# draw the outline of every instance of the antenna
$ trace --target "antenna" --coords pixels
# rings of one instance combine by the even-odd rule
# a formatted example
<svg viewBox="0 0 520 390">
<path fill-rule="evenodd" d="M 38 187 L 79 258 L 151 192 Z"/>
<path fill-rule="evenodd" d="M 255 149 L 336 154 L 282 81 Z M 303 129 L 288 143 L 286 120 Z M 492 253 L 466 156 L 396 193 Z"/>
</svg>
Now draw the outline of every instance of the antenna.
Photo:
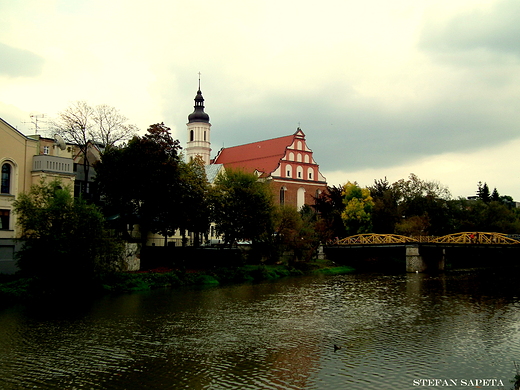
<svg viewBox="0 0 520 390">
<path fill-rule="evenodd" d="M 35 127 L 35 134 L 38 134 L 39 128 L 40 130 L 39 123 L 39 119 L 41 119 L 45 118 L 45 114 L 32 114 L 30 115 L 31 121 L 29 122 L 23 122 L 24 124 L 29 123 L 33 124 Z M 42 121 L 40 122 L 47 123 L 46 121 Z"/>
</svg>

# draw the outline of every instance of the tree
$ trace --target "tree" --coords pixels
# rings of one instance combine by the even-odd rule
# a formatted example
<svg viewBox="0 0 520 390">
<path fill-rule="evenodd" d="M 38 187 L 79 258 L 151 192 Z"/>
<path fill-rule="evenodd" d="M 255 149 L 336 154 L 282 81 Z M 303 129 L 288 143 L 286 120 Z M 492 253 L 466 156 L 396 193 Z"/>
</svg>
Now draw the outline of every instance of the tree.
<svg viewBox="0 0 520 390">
<path fill-rule="evenodd" d="M 451 196 L 448 188 L 435 181 L 426 181 L 421 179 L 412 173 L 407 180 L 401 179 L 393 184 L 392 188 L 395 193 L 398 205 L 398 215 L 400 218 L 398 224 L 415 227 L 415 231 L 421 234 L 427 234 L 440 235 L 447 234 L 449 229 L 447 210 L 447 204 Z M 411 221 L 405 221 L 410 218 L 414 219 Z M 399 228 L 401 232 L 404 229 Z M 423 222 L 421 225 L 419 221 Z"/>
<path fill-rule="evenodd" d="M 181 161 L 178 152 L 180 148 L 178 140 L 173 140 L 168 127 L 161 123 L 152 125 L 147 129 L 147 134 L 141 137 L 135 136 L 125 147 L 108 149 L 102 157 L 101 161 L 95 165 L 97 173 L 96 181 L 105 202 L 105 213 L 109 215 L 119 215 L 121 222 L 118 227 L 125 234 L 126 224 L 139 223 L 142 241 L 146 240 L 148 231 L 162 234 L 165 238 L 174 234 L 175 230 L 179 228 L 181 222 L 180 203 L 182 188 L 180 183 L 181 167 Z"/>
<path fill-rule="evenodd" d="M 210 222 L 209 189 L 209 184 L 205 173 L 204 162 L 199 156 L 187 163 L 180 162 L 180 198 L 178 203 L 179 221 L 179 225 L 183 239 L 183 245 L 187 244 L 185 236 L 186 231 L 194 232 L 195 240 L 194 246 L 198 246 L 200 242 L 200 235 L 207 232 L 209 228 Z"/>
<path fill-rule="evenodd" d="M 399 220 L 398 199 L 398 194 L 393 186 L 390 185 L 386 177 L 384 179 L 374 180 L 374 186 L 368 187 L 375 206 L 372 211 L 372 216 L 373 232 L 378 233 L 394 233 L 396 224 Z"/>
<path fill-rule="evenodd" d="M 14 210 L 17 216 L 17 221 L 22 231 L 21 238 L 23 245 L 18 255 L 18 265 L 22 272 L 30 276 L 38 277 L 46 284 L 46 288 L 53 288 L 53 284 L 66 285 L 69 280 L 71 283 L 88 282 L 100 274 L 120 269 L 122 265 L 121 243 L 110 238 L 104 226 L 104 216 L 95 206 L 86 204 L 83 200 L 72 197 L 70 189 L 64 189 L 61 182 L 56 180 L 48 184 L 42 182 L 32 187 L 28 193 L 21 194 L 14 203 Z"/>
<path fill-rule="evenodd" d="M 322 242 L 326 242 L 338 238 L 342 238 L 346 236 L 346 230 L 341 215 L 346 206 L 343 202 L 343 188 L 340 186 L 327 186 L 326 190 L 319 194 L 319 195 L 315 200 L 315 205 L 312 206 L 316 211 L 318 215 L 318 219 L 316 223 L 316 229 Z"/>
<path fill-rule="evenodd" d="M 478 198 L 483 201 L 487 203 L 490 201 L 491 201 L 490 191 L 488 186 L 487 183 L 482 184 L 482 182 L 480 182 L 478 183 L 477 194 Z"/>
<path fill-rule="evenodd" d="M 83 168 L 85 180 L 88 180 L 90 167 L 93 162 L 88 160 L 88 151 L 90 143 L 101 144 L 108 149 L 114 146 L 119 142 L 123 142 L 128 140 L 136 134 L 137 128 L 133 125 L 127 124 L 127 119 L 115 108 L 107 105 L 91 106 L 84 101 L 77 101 L 58 114 L 57 120 L 53 121 L 51 125 L 55 133 L 60 135 L 65 141 L 74 144 L 79 148 L 80 154 L 83 158 Z M 86 194 L 87 188 L 85 185 L 82 190 Z"/>
<path fill-rule="evenodd" d="M 315 213 L 309 206 L 305 206 L 298 212 L 294 206 L 281 205 L 275 208 L 274 219 L 276 243 L 278 247 L 278 255 L 282 254 L 287 251 L 292 252 L 292 261 L 309 261 L 319 245 L 319 238 L 315 230 Z"/>
<path fill-rule="evenodd" d="M 215 181 L 215 186 L 212 192 L 212 212 L 217 232 L 224 235 L 226 243 L 231 244 L 238 240 L 246 240 L 259 241 L 266 234 L 272 233 L 273 204 L 272 193 L 268 183 L 259 181 L 256 175 L 237 170 L 228 169 L 225 173 L 218 176 Z"/>
<path fill-rule="evenodd" d="M 366 188 L 361 188 L 355 183 L 347 182 L 343 187 L 343 202 L 345 206 L 342 216 L 348 235 L 371 232 L 372 227 L 371 218 L 371 213 L 374 207 L 374 203 L 370 195 L 370 191 Z"/>
</svg>

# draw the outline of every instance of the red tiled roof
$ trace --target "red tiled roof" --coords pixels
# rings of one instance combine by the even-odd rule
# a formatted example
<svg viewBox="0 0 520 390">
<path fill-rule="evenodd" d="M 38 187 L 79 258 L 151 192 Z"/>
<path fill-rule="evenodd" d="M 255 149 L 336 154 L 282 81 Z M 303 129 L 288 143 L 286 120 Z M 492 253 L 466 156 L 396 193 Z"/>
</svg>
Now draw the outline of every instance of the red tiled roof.
<svg viewBox="0 0 520 390">
<path fill-rule="evenodd" d="M 225 167 L 239 168 L 251 173 L 257 170 L 266 174 L 273 172 L 278 166 L 285 154 L 286 148 L 294 142 L 295 135 L 281 137 L 222 149 L 215 160 L 214 164 L 224 164 Z"/>
</svg>

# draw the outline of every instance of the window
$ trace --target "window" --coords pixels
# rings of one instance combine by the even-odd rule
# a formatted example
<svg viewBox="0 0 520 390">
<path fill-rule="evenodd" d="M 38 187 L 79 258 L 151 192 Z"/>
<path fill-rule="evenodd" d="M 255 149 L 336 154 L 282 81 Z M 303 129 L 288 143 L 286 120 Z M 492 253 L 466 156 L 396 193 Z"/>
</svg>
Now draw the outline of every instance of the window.
<svg viewBox="0 0 520 390">
<path fill-rule="evenodd" d="M 308 179 L 311 180 L 313 179 L 313 170 L 312 168 L 308 168 Z"/>
<path fill-rule="evenodd" d="M 11 178 L 12 168 L 10 164 L 5 162 L 2 166 L 1 175 L 1 183 L 0 192 L 4 194 L 10 194 L 11 192 Z"/>
<path fill-rule="evenodd" d="M 286 168 L 286 177 L 290 178 L 291 176 L 292 178 L 291 170 L 292 172 L 292 167 L 289 165 L 287 165 Z"/>
<path fill-rule="evenodd" d="M 204 131 L 204 141 L 206 141 L 206 131 Z"/>
<path fill-rule="evenodd" d="M 302 156 L 299 152 L 297 155 L 297 161 L 300 162 L 302 161 Z"/>
<path fill-rule="evenodd" d="M 43 149 L 43 153 L 44 155 L 48 155 L 50 151 L 50 147 L 48 146 L 44 146 Z"/>
<path fill-rule="evenodd" d="M 297 169 L 297 178 L 299 179 L 303 179 L 303 168 L 300 166 L 298 166 Z"/>
<path fill-rule="evenodd" d="M 302 187 L 300 187 L 297 191 L 297 209 L 299 210 L 304 206 L 305 202 L 305 194 L 306 192 L 304 188 Z"/>
<path fill-rule="evenodd" d="M 305 163 L 309 163 L 309 155 L 306 154 L 304 157 L 304 161 Z"/>
<path fill-rule="evenodd" d="M 285 203 L 285 193 L 287 189 L 285 187 L 281 187 L 280 190 L 280 195 L 279 199 L 280 201 L 280 205 L 284 205 Z"/>
<path fill-rule="evenodd" d="M 10 211 L 8 210 L 1 210 L 0 208 L 0 230 L 9 230 L 9 221 Z"/>
<path fill-rule="evenodd" d="M 190 141 L 193 141 L 194 139 L 194 131 L 192 130 L 190 130 Z"/>
<path fill-rule="evenodd" d="M 290 152 L 289 155 L 289 161 L 294 161 L 294 153 Z"/>
</svg>

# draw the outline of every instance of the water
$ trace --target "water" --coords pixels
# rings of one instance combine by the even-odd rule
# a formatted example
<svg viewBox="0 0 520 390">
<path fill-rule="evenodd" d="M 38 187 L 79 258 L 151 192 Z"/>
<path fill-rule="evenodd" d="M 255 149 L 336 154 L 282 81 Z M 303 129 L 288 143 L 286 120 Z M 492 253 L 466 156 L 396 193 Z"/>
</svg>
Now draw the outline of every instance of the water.
<svg viewBox="0 0 520 390">
<path fill-rule="evenodd" d="M 336 276 L 291 278 L 271 283 L 232 286 L 202 290 L 179 291 L 165 290 L 106 297 L 92 301 L 40 303 L 36 306 L 20 306 L 0 311 L 0 389 L 414 389 L 417 380 L 438 378 L 455 380 L 498 379 L 504 386 L 482 387 L 511 389 L 514 373 L 513 361 L 520 361 L 520 294 L 515 274 L 469 271 L 435 276 L 417 274 L 387 275 L 367 274 Z M 342 348 L 335 352 L 334 343 Z"/>
</svg>

